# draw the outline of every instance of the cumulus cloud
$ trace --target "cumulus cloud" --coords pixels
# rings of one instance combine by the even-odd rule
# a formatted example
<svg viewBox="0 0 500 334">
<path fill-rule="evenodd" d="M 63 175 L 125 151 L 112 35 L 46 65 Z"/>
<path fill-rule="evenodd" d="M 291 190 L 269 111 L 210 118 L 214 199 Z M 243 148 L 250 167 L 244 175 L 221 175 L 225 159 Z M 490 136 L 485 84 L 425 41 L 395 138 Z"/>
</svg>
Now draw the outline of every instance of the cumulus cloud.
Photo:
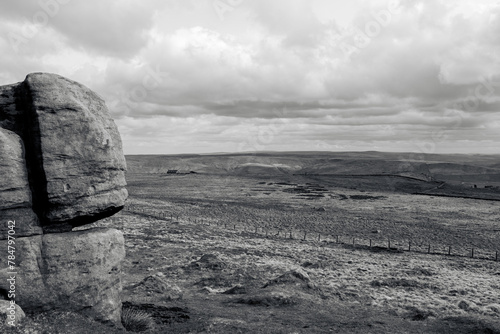
<svg viewBox="0 0 500 334">
<path fill-rule="evenodd" d="M 0 60 L 4 69 L 0 75 L 1 83 L 21 81 L 27 73 L 35 71 L 56 72 L 83 83 L 104 96 L 124 138 L 126 153 L 170 153 L 251 150 L 293 150 L 300 149 L 421 151 L 431 139 L 435 152 L 493 152 L 500 123 L 500 4 L 495 0 L 478 3 L 467 0 L 453 2 L 392 0 L 333 2 L 329 0 L 253 1 L 168 0 L 122 1 L 41 0 L 37 1 L 3 1 L 0 5 Z"/>
<path fill-rule="evenodd" d="M 160 1 L 141 2 L 112 0 L 102 1 L 55 0 L 42 0 L 38 1 L 5 1 L 0 4 L 0 16 L 4 20 L 15 22 L 16 26 L 6 34 L 17 53 L 23 53 L 36 49 L 34 45 L 41 35 L 50 30 L 53 34 L 51 42 L 47 41 L 46 46 L 60 42 L 64 43 L 64 47 L 76 48 L 88 52 L 119 57 L 133 57 L 148 41 L 146 32 L 151 28 L 153 16 Z"/>
</svg>

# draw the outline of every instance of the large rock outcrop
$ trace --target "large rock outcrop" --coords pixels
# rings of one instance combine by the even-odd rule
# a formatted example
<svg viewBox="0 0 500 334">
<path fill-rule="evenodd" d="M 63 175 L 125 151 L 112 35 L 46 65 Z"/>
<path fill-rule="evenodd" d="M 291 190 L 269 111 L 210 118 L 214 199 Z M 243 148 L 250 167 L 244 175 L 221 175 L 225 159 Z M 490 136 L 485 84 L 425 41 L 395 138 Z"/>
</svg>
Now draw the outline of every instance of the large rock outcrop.
<svg viewBox="0 0 500 334">
<path fill-rule="evenodd" d="M 0 298 L 7 298 L 6 274 L 17 271 L 15 301 L 26 311 L 58 309 L 78 311 L 102 321 L 120 324 L 121 302 L 120 298 L 121 284 L 120 278 L 121 264 L 125 256 L 123 235 L 120 231 L 109 229 L 95 229 L 71 232 L 74 227 L 92 223 L 117 212 L 124 206 L 127 195 L 124 173 L 126 168 L 120 136 L 103 99 L 85 86 L 55 74 L 35 73 L 28 75 L 23 82 L 0 87 L 0 247 L 7 254 L 8 234 L 15 236 L 15 270 L 0 269 Z M 0 268 L 7 268 L 7 256 L 0 255 Z"/>
<path fill-rule="evenodd" d="M 69 231 L 76 226 L 88 224 L 115 213 L 122 208 L 127 197 L 126 185 L 124 173 L 126 167 L 120 137 L 116 126 L 110 117 L 104 100 L 85 86 L 55 74 L 35 73 L 28 75 L 23 83 L 0 87 L 0 128 L 14 132 L 23 140 L 25 151 L 23 163 L 27 168 L 32 194 L 32 206 L 40 221 L 42 228 L 48 232 L 60 232 Z M 0 210 L 9 206 L 0 201 Z M 8 216 L 12 213 L 0 212 L 1 216 Z M 17 157 L 10 158 L 19 160 L 19 151 Z M 8 153 L 0 153 L 1 158 Z"/>
<path fill-rule="evenodd" d="M 30 125 L 31 142 L 35 154 L 33 164 L 40 167 L 35 173 L 37 180 L 41 180 L 40 188 L 44 193 L 40 193 L 40 201 L 43 225 L 67 225 L 76 226 L 100 219 L 105 216 L 113 214 L 123 207 L 127 194 L 124 174 L 125 164 L 120 137 L 117 128 L 108 113 L 104 100 L 91 90 L 76 82 L 57 76 L 40 73 L 27 75 L 24 85 L 25 100 L 28 104 L 28 115 L 32 121 Z"/>
<path fill-rule="evenodd" d="M 120 293 L 121 289 L 121 264 L 125 256 L 123 233 L 115 229 L 95 228 L 88 230 L 35 236 L 16 239 L 16 268 L 11 272 L 17 272 L 15 283 L 16 302 L 23 310 L 32 312 L 58 309 L 79 312 L 104 322 L 120 323 L 121 307 Z M 1 277 L 0 289 L 7 290 L 7 277 Z M 7 240 L 0 240 L 0 249 L 7 249 Z M 0 262 L 1 268 L 7 268 L 6 259 L 2 258 Z M 8 271 L 2 271 L 0 276 L 8 276 Z"/>
</svg>

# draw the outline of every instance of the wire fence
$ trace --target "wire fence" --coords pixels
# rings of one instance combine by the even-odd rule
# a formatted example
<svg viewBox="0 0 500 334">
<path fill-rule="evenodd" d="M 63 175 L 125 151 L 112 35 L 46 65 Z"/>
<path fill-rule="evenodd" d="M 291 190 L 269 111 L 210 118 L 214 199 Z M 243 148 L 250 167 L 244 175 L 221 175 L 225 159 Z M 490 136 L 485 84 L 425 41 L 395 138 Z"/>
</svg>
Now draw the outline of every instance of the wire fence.
<svg viewBox="0 0 500 334">
<path fill-rule="evenodd" d="M 357 248 L 363 248 L 375 251 L 402 252 L 411 252 L 452 256 L 459 257 L 466 257 L 483 260 L 498 261 L 498 250 L 487 249 L 479 247 L 469 247 L 457 244 L 415 242 L 410 240 L 403 240 L 396 238 L 377 238 L 375 234 L 373 238 L 369 238 L 340 233 L 332 234 L 300 229 L 274 227 L 264 224 L 258 224 L 245 220 L 245 222 L 238 221 L 238 223 L 211 218 L 201 217 L 196 218 L 186 217 L 170 211 L 155 210 L 139 205 L 126 205 L 123 210 L 134 214 L 174 222 L 180 222 L 185 221 L 201 225 L 220 227 L 225 230 L 237 231 L 251 233 L 253 237 L 277 238 L 301 241 L 320 242 L 324 244 L 335 244 Z"/>
</svg>

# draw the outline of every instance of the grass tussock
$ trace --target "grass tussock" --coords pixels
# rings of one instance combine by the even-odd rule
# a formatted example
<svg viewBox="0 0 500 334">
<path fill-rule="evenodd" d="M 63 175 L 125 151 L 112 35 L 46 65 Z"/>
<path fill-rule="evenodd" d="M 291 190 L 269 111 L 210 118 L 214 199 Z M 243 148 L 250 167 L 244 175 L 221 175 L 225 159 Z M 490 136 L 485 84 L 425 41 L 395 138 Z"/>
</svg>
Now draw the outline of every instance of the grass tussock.
<svg viewBox="0 0 500 334">
<path fill-rule="evenodd" d="M 122 315 L 121 317 L 124 328 L 128 331 L 137 332 L 141 332 L 153 330 L 155 326 L 155 322 L 152 316 L 148 313 L 142 310 L 131 308 L 124 308 L 122 311 Z"/>
<path fill-rule="evenodd" d="M 428 276 L 426 277 L 434 276 L 436 273 L 430 269 L 422 267 L 416 267 L 407 271 L 407 274 L 411 276 Z"/>
<path fill-rule="evenodd" d="M 413 321 L 422 321 L 427 319 L 427 318 L 435 316 L 435 313 L 429 310 L 425 310 L 420 308 L 409 306 L 407 308 L 408 312 L 403 316 L 410 319 Z"/>
<path fill-rule="evenodd" d="M 422 283 L 416 280 L 403 278 L 388 278 L 381 280 L 374 280 L 369 284 L 373 287 L 384 287 L 395 288 L 400 287 L 408 289 L 420 289 L 435 288 L 427 283 Z"/>
</svg>

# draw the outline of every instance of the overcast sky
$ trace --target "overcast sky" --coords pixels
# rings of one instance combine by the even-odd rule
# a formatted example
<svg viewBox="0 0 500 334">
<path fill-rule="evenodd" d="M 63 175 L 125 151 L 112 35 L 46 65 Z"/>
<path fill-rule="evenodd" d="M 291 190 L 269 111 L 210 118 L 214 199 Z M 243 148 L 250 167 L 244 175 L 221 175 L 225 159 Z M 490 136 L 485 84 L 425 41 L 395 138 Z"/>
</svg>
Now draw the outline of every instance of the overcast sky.
<svg viewBox="0 0 500 334">
<path fill-rule="evenodd" d="M 500 153 L 500 0 L 484 1 L 241 0 L 36 0 L 32 1 L 4 0 L 0 2 L 0 85 L 22 81 L 27 73 L 40 71 L 57 73 L 84 84 L 98 93 L 105 99 L 122 136 L 125 154 L 234 152 L 271 150 L 386 151 L 440 153 Z"/>
</svg>

